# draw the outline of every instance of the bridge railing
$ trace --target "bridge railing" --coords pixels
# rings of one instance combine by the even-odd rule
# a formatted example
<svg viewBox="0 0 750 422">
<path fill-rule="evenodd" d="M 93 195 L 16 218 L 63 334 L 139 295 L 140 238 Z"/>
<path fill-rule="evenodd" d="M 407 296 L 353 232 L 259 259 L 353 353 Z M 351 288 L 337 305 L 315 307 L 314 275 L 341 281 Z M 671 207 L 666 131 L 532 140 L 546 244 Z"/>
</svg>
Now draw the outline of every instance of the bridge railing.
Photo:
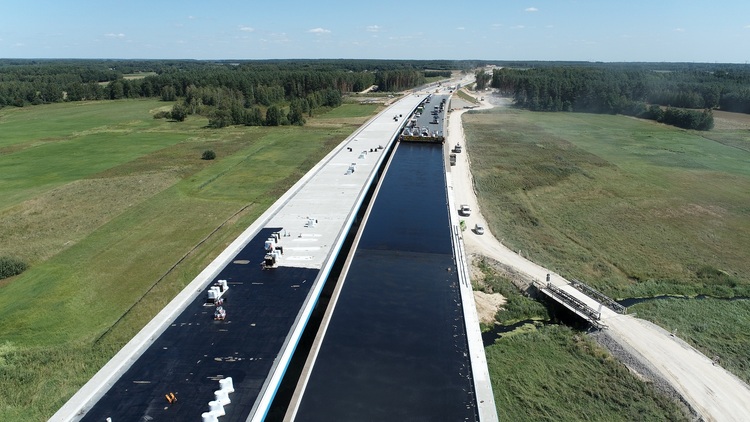
<svg viewBox="0 0 750 422">
<path fill-rule="evenodd" d="M 590 321 L 595 322 L 599 321 L 601 316 L 599 312 L 593 309 L 577 298 L 555 286 L 551 283 L 547 283 L 546 288 L 554 298 L 566 304 L 587 317 Z"/>
<path fill-rule="evenodd" d="M 627 308 L 621 305 L 612 299 L 602 293 L 580 281 L 576 279 L 572 279 L 570 283 L 573 287 L 612 310 L 618 313 L 623 314 L 627 314 Z"/>
</svg>

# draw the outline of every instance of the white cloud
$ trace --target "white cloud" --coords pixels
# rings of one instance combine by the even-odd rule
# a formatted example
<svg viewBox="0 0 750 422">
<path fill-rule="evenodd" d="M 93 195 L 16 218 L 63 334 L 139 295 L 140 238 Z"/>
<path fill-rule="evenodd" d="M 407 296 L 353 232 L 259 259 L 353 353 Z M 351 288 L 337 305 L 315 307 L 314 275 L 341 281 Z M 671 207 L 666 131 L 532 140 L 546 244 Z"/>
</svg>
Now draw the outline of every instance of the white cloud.
<svg viewBox="0 0 750 422">
<path fill-rule="evenodd" d="M 539 9 L 535 7 L 530 7 L 523 10 L 526 12 L 537 12 Z"/>
<path fill-rule="evenodd" d="M 187 17 L 187 19 L 192 20 L 196 19 L 196 17 L 191 15 Z"/>
<path fill-rule="evenodd" d="M 125 36 L 125 34 L 121 33 L 108 33 L 103 35 L 106 37 L 113 38 L 124 38 Z"/>
<path fill-rule="evenodd" d="M 382 29 L 380 26 L 376 25 L 369 25 L 371 26 L 367 26 L 366 30 L 369 32 L 378 32 Z"/>
<path fill-rule="evenodd" d="M 251 27 L 247 26 L 241 26 L 243 25 L 239 26 L 239 30 L 242 31 L 247 32 L 251 32 L 255 31 L 255 29 Z"/>
<path fill-rule="evenodd" d="M 465 27 L 458 27 L 455 29 L 463 31 L 464 29 L 465 31 Z"/>
<path fill-rule="evenodd" d="M 675 27 L 674 32 L 684 32 L 686 31 L 682 28 L 676 28 Z"/>
<path fill-rule="evenodd" d="M 750 29 L 750 25 L 745 25 L 744 28 L 749 29 Z"/>
<path fill-rule="evenodd" d="M 259 41 L 262 43 L 271 44 L 284 44 L 289 42 L 290 40 L 287 33 L 283 32 L 276 33 L 270 33 L 268 37 L 261 38 Z"/>
<path fill-rule="evenodd" d="M 516 25 L 511 28 L 515 29 L 524 29 L 525 27 L 525 25 Z"/>
<path fill-rule="evenodd" d="M 332 32 L 330 30 L 319 27 L 318 28 L 314 28 L 309 30 L 308 32 L 316 34 L 327 34 Z"/>
</svg>

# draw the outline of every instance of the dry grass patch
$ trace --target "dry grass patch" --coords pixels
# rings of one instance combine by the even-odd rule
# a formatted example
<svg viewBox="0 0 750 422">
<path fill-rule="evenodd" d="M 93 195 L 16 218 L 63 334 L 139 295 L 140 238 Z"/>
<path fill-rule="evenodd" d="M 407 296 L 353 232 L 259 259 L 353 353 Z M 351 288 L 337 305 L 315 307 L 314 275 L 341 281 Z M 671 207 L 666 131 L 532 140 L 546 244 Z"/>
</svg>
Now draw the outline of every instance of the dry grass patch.
<svg viewBox="0 0 750 422">
<path fill-rule="evenodd" d="M 495 321 L 495 317 L 497 313 L 506 302 L 505 297 L 498 293 L 486 293 L 482 291 L 474 291 L 474 295 L 475 303 L 480 322 L 486 324 L 493 324 Z"/>
<path fill-rule="evenodd" d="M 11 254 L 21 257 L 31 263 L 43 261 L 55 255 L 64 249 L 76 243 L 128 208 L 145 200 L 162 191 L 177 182 L 179 178 L 175 172 L 163 171 L 108 178 L 77 180 L 57 188 L 5 210 L 0 216 L 0 255 Z"/>
<path fill-rule="evenodd" d="M 750 130 L 750 114 L 738 113 L 714 110 L 713 112 L 715 125 L 714 130 L 724 131 L 725 130 Z"/>
</svg>

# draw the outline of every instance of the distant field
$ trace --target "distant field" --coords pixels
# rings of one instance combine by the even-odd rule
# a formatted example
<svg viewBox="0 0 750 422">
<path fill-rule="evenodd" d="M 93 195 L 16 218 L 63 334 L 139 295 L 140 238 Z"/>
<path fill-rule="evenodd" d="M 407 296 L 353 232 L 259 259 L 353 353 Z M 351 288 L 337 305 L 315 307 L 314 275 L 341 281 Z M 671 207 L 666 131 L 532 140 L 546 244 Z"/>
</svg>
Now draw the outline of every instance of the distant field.
<svg viewBox="0 0 750 422">
<path fill-rule="evenodd" d="M 155 101 L 110 101 L 73 103 L 0 110 L 0 249 L 0 255 L 14 255 L 32 264 L 24 274 L 0 282 L 0 390 L 9 393 L 0 395 L 0 420 L 46 420 L 123 345 L 218 254 L 310 168 L 352 132 L 352 125 L 364 122 L 375 107 L 341 111 L 343 120 L 323 117 L 304 127 L 231 127 L 219 130 L 206 129 L 206 119 L 192 117 L 181 123 L 152 119 L 152 111 L 165 107 L 166 103 Z M 200 159 L 203 150 L 214 149 L 218 159 L 209 162 Z"/>
<path fill-rule="evenodd" d="M 335 119 L 336 120 L 340 119 L 355 118 L 372 117 L 381 106 L 380 104 L 363 104 L 355 103 L 353 104 L 343 104 L 342 106 L 334 108 L 323 114 L 316 116 L 316 120 L 323 120 L 323 121 Z M 356 122 L 362 122 L 358 118 Z"/>
<path fill-rule="evenodd" d="M 531 113 L 509 109 L 505 111 L 465 115 L 467 140 L 480 205 L 490 220 L 489 224 L 505 243 L 566 276 L 581 279 L 615 297 L 637 297 L 661 294 L 709 294 L 721 296 L 748 295 L 750 291 L 750 259 L 750 152 L 706 138 L 727 138 L 737 142 L 741 134 L 733 130 L 705 135 L 626 117 L 569 113 Z"/>
<path fill-rule="evenodd" d="M 154 76 L 158 74 L 155 72 L 139 72 L 137 73 L 123 74 L 123 79 L 131 80 L 136 79 L 140 79 L 144 78 L 148 76 Z"/>
</svg>

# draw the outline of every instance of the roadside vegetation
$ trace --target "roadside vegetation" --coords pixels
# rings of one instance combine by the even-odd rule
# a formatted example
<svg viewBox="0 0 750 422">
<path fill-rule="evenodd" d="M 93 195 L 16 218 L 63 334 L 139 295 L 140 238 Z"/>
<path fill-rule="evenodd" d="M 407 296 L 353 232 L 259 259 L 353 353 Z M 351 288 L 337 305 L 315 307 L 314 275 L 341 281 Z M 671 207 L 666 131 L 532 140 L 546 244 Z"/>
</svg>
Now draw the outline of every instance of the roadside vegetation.
<svg viewBox="0 0 750 422">
<path fill-rule="evenodd" d="M 677 404 L 631 374 L 628 369 L 584 334 L 562 325 L 544 324 L 550 317 L 545 306 L 521 294 L 511 282 L 485 263 L 479 263 L 481 274 L 477 283 L 486 291 L 503 293 L 508 302 L 497 314 L 496 323 L 502 326 L 509 326 L 521 321 L 534 320 L 497 337 L 493 344 L 486 345 L 485 350 L 499 419 L 513 421 L 601 421 L 664 420 L 681 421 L 687 419 Z"/>
<path fill-rule="evenodd" d="M 460 89 L 455 92 L 456 96 L 463 100 L 468 102 L 472 104 L 478 104 L 478 101 L 474 96 L 467 94 L 464 90 Z"/>
<path fill-rule="evenodd" d="M 311 167 L 379 109 L 377 105 L 346 104 L 312 119 L 310 125 L 278 128 L 235 126 L 217 130 L 206 128 L 208 118 L 192 115 L 179 123 L 151 117 L 165 106 L 157 99 L 67 103 L 0 109 L 0 163 L 4 179 L 0 192 L 0 256 L 12 256 L 29 264 L 24 273 L 0 280 L 0 392 L 0 420 L 46 420 L 216 256 Z M 215 151 L 214 160 L 202 160 L 203 151 Z"/>
<path fill-rule="evenodd" d="M 509 278 L 500 274 L 491 267 L 484 259 L 480 259 L 476 264 L 481 272 L 481 276 L 479 280 L 474 280 L 474 289 L 483 291 L 486 293 L 496 293 L 501 295 L 506 299 L 506 303 L 498 311 L 495 317 L 495 323 L 508 326 L 523 321 L 546 321 L 550 320 L 550 315 L 547 309 L 542 303 L 522 294 Z"/>
<path fill-rule="evenodd" d="M 629 308 L 629 313 L 634 313 L 639 317 L 653 321 L 691 344 L 710 358 L 718 358 L 718 364 L 730 371 L 750 385 L 750 363 L 748 359 L 748 351 L 750 347 L 750 299 L 725 300 L 710 298 L 695 299 L 673 298 L 647 301 Z"/>
<path fill-rule="evenodd" d="M 578 279 L 617 299 L 671 295 L 728 298 L 750 297 L 750 261 L 746 252 L 750 249 L 750 157 L 746 123 L 720 124 L 709 133 L 683 130 L 629 117 L 597 114 L 532 112 L 513 109 L 499 109 L 464 114 L 467 142 L 478 199 L 492 232 L 511 248 L 570 279 Z M 747 381 L 746 350 L 750 349 L 746 320 L 748 315 L 747 300 L 694 299 L 641 303 L 630 310 L 673 331 L 709 356 L 718 355 L 727 368 Z"/>
</svg>

